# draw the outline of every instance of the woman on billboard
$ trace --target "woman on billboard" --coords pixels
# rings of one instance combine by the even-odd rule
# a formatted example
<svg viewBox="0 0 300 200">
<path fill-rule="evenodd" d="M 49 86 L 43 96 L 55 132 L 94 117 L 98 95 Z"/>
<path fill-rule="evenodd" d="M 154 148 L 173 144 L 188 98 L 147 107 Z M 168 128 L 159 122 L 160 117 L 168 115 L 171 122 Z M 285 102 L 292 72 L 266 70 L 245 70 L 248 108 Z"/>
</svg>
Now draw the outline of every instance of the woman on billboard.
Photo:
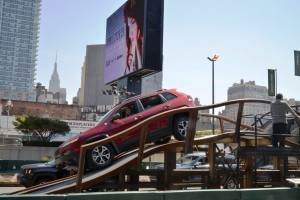
<svg viewBox="0 0 300 200">
<path fill-rule="evenodd" d="M 126 33 L 127 55 L 127 61 L 126 65 L 125 72 L 124 74 L 128 74 L 142 68 L 142 57 L 143 35 L 144 13 L 144 0 L 128 0 L 125 5 L 124 8 L 124 18 L 126 26 Z"/>
</svg>

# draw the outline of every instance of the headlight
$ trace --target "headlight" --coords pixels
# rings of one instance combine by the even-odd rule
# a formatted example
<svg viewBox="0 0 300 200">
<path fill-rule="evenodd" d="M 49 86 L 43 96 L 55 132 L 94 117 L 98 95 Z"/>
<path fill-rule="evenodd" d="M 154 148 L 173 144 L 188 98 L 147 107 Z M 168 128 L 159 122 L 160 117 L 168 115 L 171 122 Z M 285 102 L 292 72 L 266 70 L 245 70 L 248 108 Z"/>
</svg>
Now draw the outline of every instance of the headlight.
<svg viewBox="0 0 300 200">
<path fill-rule="evenodd" d="M 79 140 L 79 137 L 77 137 L 63 144 L 62 147 L 64 147 L 76 142 Z"/>
<path fill-rule="evenodd" d="M 26 169 L 25 172 L 25 174 L 31 174 L 32 172 L 32 170 L 30 169 Z"/>
</svg>

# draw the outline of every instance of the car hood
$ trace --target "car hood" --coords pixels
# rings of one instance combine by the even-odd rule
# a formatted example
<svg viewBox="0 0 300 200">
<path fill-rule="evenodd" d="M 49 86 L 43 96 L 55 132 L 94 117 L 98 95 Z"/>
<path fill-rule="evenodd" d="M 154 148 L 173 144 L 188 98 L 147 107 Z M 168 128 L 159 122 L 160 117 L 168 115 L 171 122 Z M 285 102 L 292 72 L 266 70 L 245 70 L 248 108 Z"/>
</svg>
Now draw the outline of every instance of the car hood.
<svg viewBox="0 0 300 200">
<path fill-rule="evenodd" d="M 176 169 L 207 169 L 209 168 L 209 164 L 200 165 L 195 167 L 190 165 L 186 165 L 176 164 Z M 163 170 L 164 168 L 164 164 L 158 164 L 153 166 L 152 165 L 151 169 L 159 169 Z"/>
<path fill-rule="evenodd" d="M 103 124 L 100 124 L 86 131 L 74 136 L 71 138 L 67 140 L 58 147 L 60 148 L 66 146 L 67 146 L 67 144 L 74 140 L 76 138 L 82 139 L 83 138 L 89 138 L 102 132 L 106 129 L 107 125 Z"/>
<path fill-rule="evenodd" d="M 264 165 L 266 166 L 261 166 L 257 169 L 266 170 L 273 170 L 274 168 L 274 166 L 272 165 Z"/>
<path fill-rule="evenodd" d="M 164 169 L 164 164 L 158 164 L 153 166 L 152 165 L 151 169 Z"/>
<path fill-rule="evenodd" d="M 55 167 L 55 165 L 47 163 L 38 163 L 34 164 L 29 164 L 21 166 L 22 169 L 31 169 L 40 168 L 44 168 Z"/>
</svg>

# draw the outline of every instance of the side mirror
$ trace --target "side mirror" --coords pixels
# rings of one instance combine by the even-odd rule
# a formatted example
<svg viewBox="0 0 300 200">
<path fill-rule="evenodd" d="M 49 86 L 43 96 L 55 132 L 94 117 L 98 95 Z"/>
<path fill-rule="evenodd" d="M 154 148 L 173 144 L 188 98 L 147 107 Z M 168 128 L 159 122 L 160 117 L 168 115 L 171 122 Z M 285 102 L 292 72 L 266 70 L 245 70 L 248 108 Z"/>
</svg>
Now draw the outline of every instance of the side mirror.
<svg viewBox="0 0 300 200">
<path fill-rule="evenodd" d="M 121 115 L 118 113 L 116 113 L 116 114 L 112 116 L 111 121 L 112 122 L 113 122 L 118 119 L 120 119 Z"/>
</svg>

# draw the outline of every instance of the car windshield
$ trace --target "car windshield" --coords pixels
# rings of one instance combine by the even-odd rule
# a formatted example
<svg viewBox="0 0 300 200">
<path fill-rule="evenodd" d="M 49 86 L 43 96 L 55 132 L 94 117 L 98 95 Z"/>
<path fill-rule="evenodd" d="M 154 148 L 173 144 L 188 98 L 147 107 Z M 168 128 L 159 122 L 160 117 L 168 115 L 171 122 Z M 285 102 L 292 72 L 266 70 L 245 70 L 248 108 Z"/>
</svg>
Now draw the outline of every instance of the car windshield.
<svg viewBox="0 0 300 200">
<path fill-rule="evenodd" d="M 237 160 L 236 159 L 233 155 L 226 155 L 223 157 L 217 157 L 216 162 L 220 164 L 236 164 Z"/>
<path fill-rule="evenodd" d="M 186 157 L 179 158 L 176 162 L 177 164 L 184 165 L 189 165 L 199 157 L 197 156 L 184 156 Z"/>
<path fill-rule="evenodd" d="M 114 108 L 113 108 L 109 111 L 98 121 L 97 125 L 98 125 L 104 122 L 116 108 L 115 106 Z"/>
<path fill-rule="evenodd" d="M 54 165 L 55 163 L 55 159 L 51 160 L 45 163 L 46 164 L 50 165 Z"/>
</svg>

